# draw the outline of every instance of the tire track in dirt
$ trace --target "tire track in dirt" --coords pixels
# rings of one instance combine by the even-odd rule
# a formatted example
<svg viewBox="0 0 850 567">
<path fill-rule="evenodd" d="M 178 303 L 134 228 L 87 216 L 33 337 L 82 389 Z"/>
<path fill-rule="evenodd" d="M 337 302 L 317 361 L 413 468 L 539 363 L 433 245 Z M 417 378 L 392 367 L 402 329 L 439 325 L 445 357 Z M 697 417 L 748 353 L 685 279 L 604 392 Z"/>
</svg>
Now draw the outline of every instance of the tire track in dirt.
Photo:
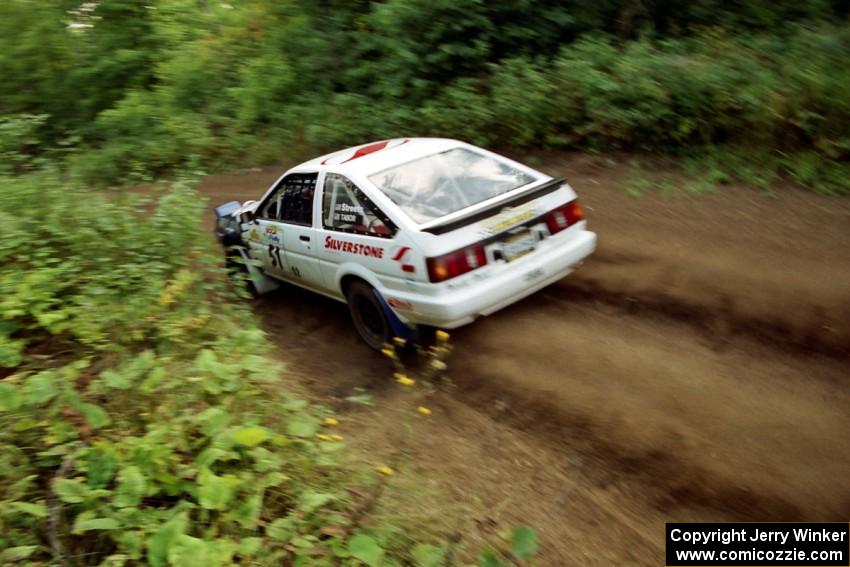
<svg viewBox="0 0 850 567">
<path fill-rule="evenodd" d="M 682 323 L 637 318 L 614 308 L 603 309 L 561 304 L 544 297 L 532 298 L 521 314 L 506 314 L 506 323 L 497 327 L 494 320 L 482 321 L 475 333 L 458 333 L 461 353 L 452 368 L 464 402 L 486 409 L 494 418 L 507 419 L 518 428 L 547 438 L 555 447 L 578 452 L 595 464 L 597 483 L 634 482 L 659 510 L 696 507 L 723 514 L 726 518 L 788 520 L 796 518 L 846 517 L 850 510 L 850 489 L 830 490 L 841 485 L 841 471 L 850 470 L 850 459 L 832 451 L 850 449 L 842 432 L 850 423 L 846 410 L 847 396 L 834 390 L 847 376 L 848 366 L 841 361 L 810 357 L 802 361 L 787 353 L 741 339 L 719 352 L 713 343 L 692 334 Z M 772 467 L 775 479 L 764 479 L 763 467 Z M 482 360 L 486 360 L 495 369 L 481 372 Z M 792 494 L 793 490 L 809 491 L 811 495 Z"/>
<path fill-rule="evenodd" d="M 833 301 L 830 308 L 816 301 L 807 301 L 798 295 L 792 309 L 788 308 L 791 300 L 775 300 L 774 310 L 753 309 L 728 286 L 716 285 L 702 273 L 702 281 L 689 281 L 686 286 L 672 284 L 676 278 L 671 276 L 646 278 L 659 283 L 648 286 L 645 281 L 640 281 L 640 266 L 653 265 L 655 274 L 663 270 L 658 261 L 649 257 L 608 251 L 603 249 L 593 257 L 591 265 L 578 271 L 572 276 L 547 288 L 543 293 L 563 301 L 613 305 L 635 316 L 661 316 L 682 322 L 723 342 L 739 337 L 746 337 L 803 355 L 818 354 L 841 359 L 850 358 L 850 289 L 846 301 Z M 622 274 L 625 268 L 637 271 L 626 279 L 610 276 L 612 265 Z M 772 292 L 768 289 L 762 289 L 766 295 Z"/>
</svg>

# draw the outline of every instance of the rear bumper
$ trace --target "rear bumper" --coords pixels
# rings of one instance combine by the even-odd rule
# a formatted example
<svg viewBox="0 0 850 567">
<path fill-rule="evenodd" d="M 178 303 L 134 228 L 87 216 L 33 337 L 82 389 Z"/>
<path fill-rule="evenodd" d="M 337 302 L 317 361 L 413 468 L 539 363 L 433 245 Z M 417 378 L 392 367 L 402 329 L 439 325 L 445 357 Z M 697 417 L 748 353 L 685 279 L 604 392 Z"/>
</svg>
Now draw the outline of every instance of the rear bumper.
<svg viewBox="0 0 850 567">
<path fill-rule="evenodd" d="M 384 292 L 386 296 L 394 297 L 410 309 L 397 310 L 398 315 L 409 324 L 425 324 L 447 329 L 455 328 L 469 323 L 481 316 L 486 316 L 506 307 L 563 278 L 575 269 L 577 265 L 595 250 L 597 237 L 592 231 L 580 230 L 567 240 L 553 239 L 549 242 L 543 241 L 535 252 L 512 262 L 495 267 L 486 274 L 477 274 L 475 270 L 468 275 L 439 285 L 439 291 L 432 295 L 405 292 L 394 290 Z"/>
</svg>

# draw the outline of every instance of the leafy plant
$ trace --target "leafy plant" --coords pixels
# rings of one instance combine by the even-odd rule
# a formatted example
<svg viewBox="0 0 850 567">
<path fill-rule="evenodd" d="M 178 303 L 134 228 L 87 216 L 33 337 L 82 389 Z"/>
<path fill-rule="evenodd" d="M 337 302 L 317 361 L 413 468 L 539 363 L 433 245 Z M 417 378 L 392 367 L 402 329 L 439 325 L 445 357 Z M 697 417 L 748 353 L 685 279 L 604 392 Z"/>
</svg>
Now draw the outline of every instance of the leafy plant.
<svg viewBox="0 0 850 567">
<path fill-rule="evenodd" d="M 6 559 L 91 565 L 146 561 L 152 565 L 223 565 L 242 560 L 264 565 L 336 552 L 376 564 L 383 553 L 349 512 L 354 503 L 343 487 L 357 477 L 337 463 L 340 443 L 319 441 L 315 433 L 326 411 L 286 397 L 275 384 L 280 369 L 264 355 L 267 346 L 251 315 L 232 298 L 231 290 L 197 225 L 201 201 L 187 182 L 178 182 L 156 202 L 94 195 L 49 171 L 18 178 L 0 178 L 0 217 L 7 227 L 0 239 L 0 287 L 2 302 L 0 379 L 0 543 Z M 320 537 L 320 528 L 335 535 Z"/>
</svg>

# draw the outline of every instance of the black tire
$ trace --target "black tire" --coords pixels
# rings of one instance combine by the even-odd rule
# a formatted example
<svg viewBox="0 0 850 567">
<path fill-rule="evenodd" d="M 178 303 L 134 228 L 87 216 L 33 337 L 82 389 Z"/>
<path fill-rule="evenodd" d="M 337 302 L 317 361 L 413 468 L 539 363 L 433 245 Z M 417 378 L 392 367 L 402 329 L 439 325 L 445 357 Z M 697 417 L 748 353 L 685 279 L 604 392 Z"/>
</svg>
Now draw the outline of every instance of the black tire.
<svg viewBox="0 0 850 567">
<path fill-rule="evenodd" d="M 240 284 L 244 284 L 244 288 L 252 298 L 257 298 L 259 295 L 253 281 L 251 280 L 249 272 L 240 254 L 236 252 L 229 252 L 226 257 L 226 267 L 228 272 L 231 276 L 232 280 Z"/>
<path fill-rule="evenodd" d="M 377 350 L 392 340 L 392 332 L 391 327 L 383 308 L 378 300 L 372 287 L 363 281 L 354 281 L 346 291 L 346 297 L 352 321 L 358 333 L 367 345 Z"/>
</svg>

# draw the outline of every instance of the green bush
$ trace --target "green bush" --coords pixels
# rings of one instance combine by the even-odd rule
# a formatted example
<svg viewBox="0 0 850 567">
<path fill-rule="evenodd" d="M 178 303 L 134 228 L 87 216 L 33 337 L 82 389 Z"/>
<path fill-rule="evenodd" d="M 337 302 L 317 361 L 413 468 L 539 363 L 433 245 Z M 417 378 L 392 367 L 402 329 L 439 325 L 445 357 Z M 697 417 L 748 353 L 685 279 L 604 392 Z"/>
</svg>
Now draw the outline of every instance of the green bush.
<svg viewBox="0 0 850 567">
<path fill-rule="evenodd" d="M 697 149 L 767 155 L 784 165 L 772 170 L 820 191 L 839 192 L 850 153 L 850 39 L 846 2 L 775 2 L 672 4 L 621 2 L 595 3 L 411 0 L 319 4 L 296 0 L 290 2 L 194 3 L 183 0 L 155 0 L 144 6 L 133 0 L 83 4 L 69 12 L 63 2 L 44 2 L 36 8 L 28 0 L 9 0 L 0 6 L 0 57 L 0 110 L 10 116 L 44 116 L 26 153 L 35 157 L 65 143 L 79 147 L 73 170 L 86 180 L 107 185 L 150 179 L 197 164 L 209 170 L 311 154 L 381 138 L 414 135 L 451 136 L 490 146 L 620 149 L 691 155 Z"/>
<path fill-rule="evenodd" d="M 316 440 L 325 411 L 280 392 L 280 368 L 265 355 L 267 344 L 249 311 L 237 301 L 198 223 L 203 202 L 187 182 L 177 182 L 155 200 L 93 194 L 49 171 L 0 179 L 0 353 L 0 562 L 24 561 L 31 565 L 212 565 L 243 564 L 350 565 L 398 564 L 379 535 L 360 528 L 351 497 L 344 487 L 359 482 L 360 474 L 339 464 L 340 443 Z M 404 552 L 413 543 L 395 534 L 394 548 Z"/>
</svg>

